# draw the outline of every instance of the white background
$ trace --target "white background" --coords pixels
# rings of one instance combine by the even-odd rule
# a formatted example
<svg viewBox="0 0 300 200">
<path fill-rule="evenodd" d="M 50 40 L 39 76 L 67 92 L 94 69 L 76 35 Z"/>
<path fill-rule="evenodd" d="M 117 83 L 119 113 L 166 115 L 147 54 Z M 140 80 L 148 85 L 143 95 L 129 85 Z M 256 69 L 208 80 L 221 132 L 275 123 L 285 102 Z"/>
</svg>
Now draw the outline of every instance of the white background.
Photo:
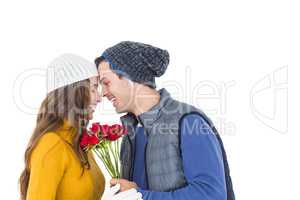
<svg viewBox="0 0 300 200">
<path fill-rule="evenodd" d="M 299 188 L 299 130 L 296 125 L 298 107 L 299 78 L 300 32 L 299 28 L 300 8 L 296 1 L 266 1 L 262 0 L 242 1 L 165 1 L 159 0 L 145 1 L 69 1 L 61 0 L 43 1 L 31 0 L 23 1 L 9 0 L 0 2 L 0 19 L 1 119 L 1 159 L 0 184 L 1 199 L 18 199 L 18 178 L 24 166 L 23 159 L 24 151 L 35 122 L 37 108 L 46 94 L 45 71 L 48 63 L 59 54 L 67 52 L 78 54 L 92 61 L 106 48 L 123 40 L 132 40 L 151 44 L 169 50 L 171 57 L 170 65 L 165 75 L 157 81 L 159 88 L 167 87 L 175 98 L 193 104 L 207 112 L 219 128 L 227 151 L 237 200 L 278 199 L 299 199 Z M 109 103 L 105 99 L 97 110 L 95 120 L 104 123 L 119 122 L 118 117 Z"/>
</svg>

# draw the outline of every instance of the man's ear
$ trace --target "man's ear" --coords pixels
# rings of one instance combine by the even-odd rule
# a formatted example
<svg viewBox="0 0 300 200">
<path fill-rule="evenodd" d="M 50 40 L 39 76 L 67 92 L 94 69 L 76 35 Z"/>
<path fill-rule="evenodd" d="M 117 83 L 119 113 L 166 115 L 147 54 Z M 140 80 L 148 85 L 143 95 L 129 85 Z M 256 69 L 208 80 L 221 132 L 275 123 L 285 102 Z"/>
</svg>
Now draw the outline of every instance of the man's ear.
<svg viewBox="0 0 300 200">
<path fill-rule="evenodd" d="M 118 74 L 116 75 L 120 78 L 118 79 L 123 79 L 124 77 L 122 75 Z"/>
</svg>

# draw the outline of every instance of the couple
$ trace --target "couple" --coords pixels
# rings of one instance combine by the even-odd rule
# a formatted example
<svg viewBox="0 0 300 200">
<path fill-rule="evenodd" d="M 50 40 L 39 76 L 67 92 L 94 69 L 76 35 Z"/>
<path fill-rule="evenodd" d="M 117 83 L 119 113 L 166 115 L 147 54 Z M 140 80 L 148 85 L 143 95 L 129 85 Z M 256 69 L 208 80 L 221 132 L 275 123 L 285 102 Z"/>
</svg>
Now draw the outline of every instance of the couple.
<svg viewBox="0 0 300 200">
<path fill-rule="evenodd" d="M 119 199 L 130 200 L 142 199 L 147 200 L 200 200 L 204 199 L 219 200 L 235 200 L 225 151 L 220 137 L 210 119 L 200 110 L 190 105 L 174 100 L 166 89 L 156 90 L 155 77 L 159 77 L 165 73 L 169 62 L 169 55 L 167 51 L 147 44 L 126 41 L 117 44 L 105 50 L 101 56 L 95 59 L 95 65 L 78 56 L 67 54 L 60 56 L 51 63 L 48 72 L 48 93 L 40 108 L 37 119 L 37 123 L 25 153 L 25 168 L 20 178 L 21 199 L 34 200 L 60 199 L 115 200 Z M 92 152 L 84 152 L 80 147 L 81 132 L 92 118 L 96 106 L 103 96 L 110 100 L 118 113 L 127 113 L 120 118 L 128 133 L 123 139 L 121 149 L 121 173 L 122 179 L 112 179 L 110 182 L 113 187 L 104 192 L 104 178 L 93 157 Z M 102 88 L 100 93 L 97 87 Z"/>
</svg>

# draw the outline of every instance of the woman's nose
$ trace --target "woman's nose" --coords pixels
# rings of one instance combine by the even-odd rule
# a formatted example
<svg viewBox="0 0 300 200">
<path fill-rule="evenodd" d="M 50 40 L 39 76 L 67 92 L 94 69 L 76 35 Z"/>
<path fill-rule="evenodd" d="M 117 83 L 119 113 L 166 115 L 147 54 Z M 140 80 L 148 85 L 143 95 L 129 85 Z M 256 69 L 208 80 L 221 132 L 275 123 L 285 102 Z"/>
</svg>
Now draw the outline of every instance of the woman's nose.
<svg viewBox="0 0 300 200">
<path fill-rule="evenodd" d="M 102 96 L 101 93 L 97 92 L 96 99 L 96 100 L 99 104 L 102 100 Z"/>
</svg>

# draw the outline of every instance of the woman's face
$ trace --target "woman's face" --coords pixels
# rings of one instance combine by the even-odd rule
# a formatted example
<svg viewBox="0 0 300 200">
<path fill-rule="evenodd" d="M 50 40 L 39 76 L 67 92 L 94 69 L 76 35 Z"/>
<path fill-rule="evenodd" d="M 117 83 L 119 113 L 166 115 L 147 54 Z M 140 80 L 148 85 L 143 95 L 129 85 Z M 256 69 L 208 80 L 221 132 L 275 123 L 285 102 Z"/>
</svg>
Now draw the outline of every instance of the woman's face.
<svg viewBox="0 0 300 200">
<path fill-rule="evenodd" d="M 101 97 L 98 89 L 99 77 L 97 76 L 89 79 L 90 83 L 90 96 L 91 100 L 89 109 L 89 113 L 88 117 L 90 121 L 93 118 L 93 114 L 96 108 L 98 103 L 101 102 Z"/>
</svg>

